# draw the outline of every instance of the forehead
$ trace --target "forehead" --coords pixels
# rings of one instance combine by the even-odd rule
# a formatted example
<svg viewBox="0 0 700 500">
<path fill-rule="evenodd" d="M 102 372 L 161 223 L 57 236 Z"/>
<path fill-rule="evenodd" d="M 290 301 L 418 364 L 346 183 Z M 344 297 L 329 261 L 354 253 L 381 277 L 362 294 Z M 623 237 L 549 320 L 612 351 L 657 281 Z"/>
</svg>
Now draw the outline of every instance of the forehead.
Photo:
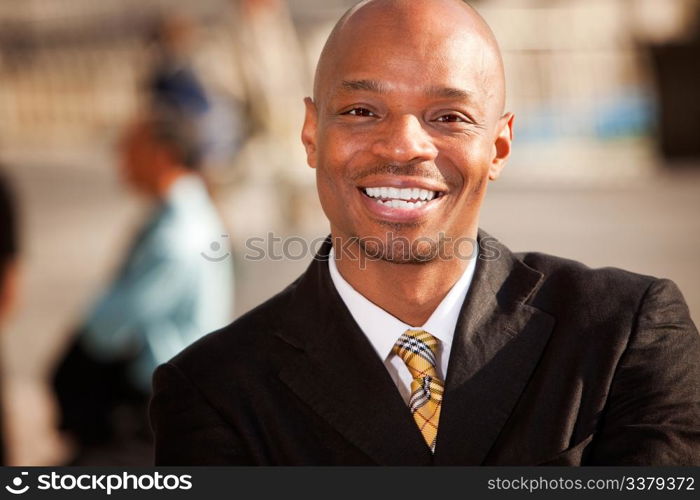
<svg viewBox="0 0 700 500">
<path fill-rule="evenodd" d="M 490 48 L 478 33 L 464 29 L 460 30 L 446 25 L 442 22 L 428 19 L 425 23 L 409 26 L 404 26 L 378 21 L 354 24 L 352 29 L 344 29 L 342 34 L 335 40 L 332 52 L 329 56 L 328 70 L 322 81 L 322 90 L 332 95 L 353 90 L 343 82 L 363 80 L 380 82 L 384 90 L 405 92 L 416 91 L 425 92 L 430 89 L 444 87 L 464 90 L 475 96 L 479 96 L 489 89 L 488 80 L 493 78 L 494 69 Z"/>
</svg>

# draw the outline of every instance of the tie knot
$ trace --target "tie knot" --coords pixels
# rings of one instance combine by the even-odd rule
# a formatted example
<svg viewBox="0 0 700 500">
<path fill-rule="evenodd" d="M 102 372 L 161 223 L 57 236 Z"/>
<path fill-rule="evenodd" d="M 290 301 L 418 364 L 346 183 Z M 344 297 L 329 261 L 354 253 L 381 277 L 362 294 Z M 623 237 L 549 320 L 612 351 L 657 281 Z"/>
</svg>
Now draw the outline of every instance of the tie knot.
<svg viewBox="0 0 700 500">
<path fill-rule="evenodd" d="M 393 348 L 393 352 L 399 356 L 405 363 L 414 379 L 429 376 L 434 378 L 437 377 L 436 370 L 436 355 L 439 342 L 434 336 L 422 330 L 408 330 L 400 336 Z"/>
</svg>

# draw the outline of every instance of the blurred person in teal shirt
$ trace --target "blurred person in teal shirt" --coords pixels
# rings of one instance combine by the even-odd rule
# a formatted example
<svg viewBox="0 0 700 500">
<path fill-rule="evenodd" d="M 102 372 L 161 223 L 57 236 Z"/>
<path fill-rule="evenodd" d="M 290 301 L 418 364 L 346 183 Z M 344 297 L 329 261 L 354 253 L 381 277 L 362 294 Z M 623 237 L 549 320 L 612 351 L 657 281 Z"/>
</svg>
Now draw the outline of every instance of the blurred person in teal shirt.
<svg viewBox="0 0 700 500">
<path fill-rule="evenodd" d="M 152 373 L 157 365 L 166 361 L 204 334 L 224 326 L 231 321 L 233 304 L 233 278 L 232 259 L 226 232 L 202 178 L 198 172 L 201 154 L 196 128 L 184 117 L 176 113 L 159 112 L 132 125 L 125 136 L 122 146 L 121 175 L 127 184 L 155 202 L 152 214 L 138 233 L 114 279 L 94 305 L 80 327 L 73 345 L 55 373 L 54 384 L 62 415 L 61 427 L 71 432 L 80 446 L 101 448 L 112 443 L 123 451 L 130 437 L 137 436 L 142 443 L 150 441 L 146 415 Z M 110 463 L 109 454 L 102 451 L 98 458 L 78 457 L 75 463 Z M 138 457 L 126 458 L 126 463 L 139 463 Z"/>
</svg>

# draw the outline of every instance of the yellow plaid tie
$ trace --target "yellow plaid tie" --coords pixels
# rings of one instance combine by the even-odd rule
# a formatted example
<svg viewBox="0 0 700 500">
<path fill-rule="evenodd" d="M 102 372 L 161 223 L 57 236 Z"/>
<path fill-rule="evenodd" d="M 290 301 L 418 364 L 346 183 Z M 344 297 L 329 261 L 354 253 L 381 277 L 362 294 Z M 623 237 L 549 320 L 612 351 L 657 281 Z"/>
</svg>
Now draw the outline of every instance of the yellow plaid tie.
<svg viewBox="0 0 700 500">
<path fill-rule="evenodd" d="M 416 423 L 430 449 L 434 454 L 441 406 L 444 389 L 443 381 L 438 378 L 436 370 L 436 354 L 439 341 L 430 334 L 422 330 L 407 330 L 397 341 L 392 350 L 404 361 L 412 376 L 411 389 L 412 393 L 409 402 L 409 407 Z"/>
</svg>

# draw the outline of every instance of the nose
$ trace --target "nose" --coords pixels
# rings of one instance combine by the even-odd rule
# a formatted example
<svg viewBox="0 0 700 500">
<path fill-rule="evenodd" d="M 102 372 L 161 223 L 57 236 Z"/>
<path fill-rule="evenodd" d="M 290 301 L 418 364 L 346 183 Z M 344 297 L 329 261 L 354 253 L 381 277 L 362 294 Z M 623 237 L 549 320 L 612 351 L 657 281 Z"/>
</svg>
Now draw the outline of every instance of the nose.
<svg viewBox="0 0 700 500">
<path fill-rule="evenodd" d="M 423 127 L 420 121 L 415 115 L 403 114 L 385 122 L 385 126 L 372 147 L 372 152 L 388 161 L 404 163 L 413 163 L 434 160 L 437 155 L 437 149 L 433 143 L 432 138 Z"/>
</svg>

